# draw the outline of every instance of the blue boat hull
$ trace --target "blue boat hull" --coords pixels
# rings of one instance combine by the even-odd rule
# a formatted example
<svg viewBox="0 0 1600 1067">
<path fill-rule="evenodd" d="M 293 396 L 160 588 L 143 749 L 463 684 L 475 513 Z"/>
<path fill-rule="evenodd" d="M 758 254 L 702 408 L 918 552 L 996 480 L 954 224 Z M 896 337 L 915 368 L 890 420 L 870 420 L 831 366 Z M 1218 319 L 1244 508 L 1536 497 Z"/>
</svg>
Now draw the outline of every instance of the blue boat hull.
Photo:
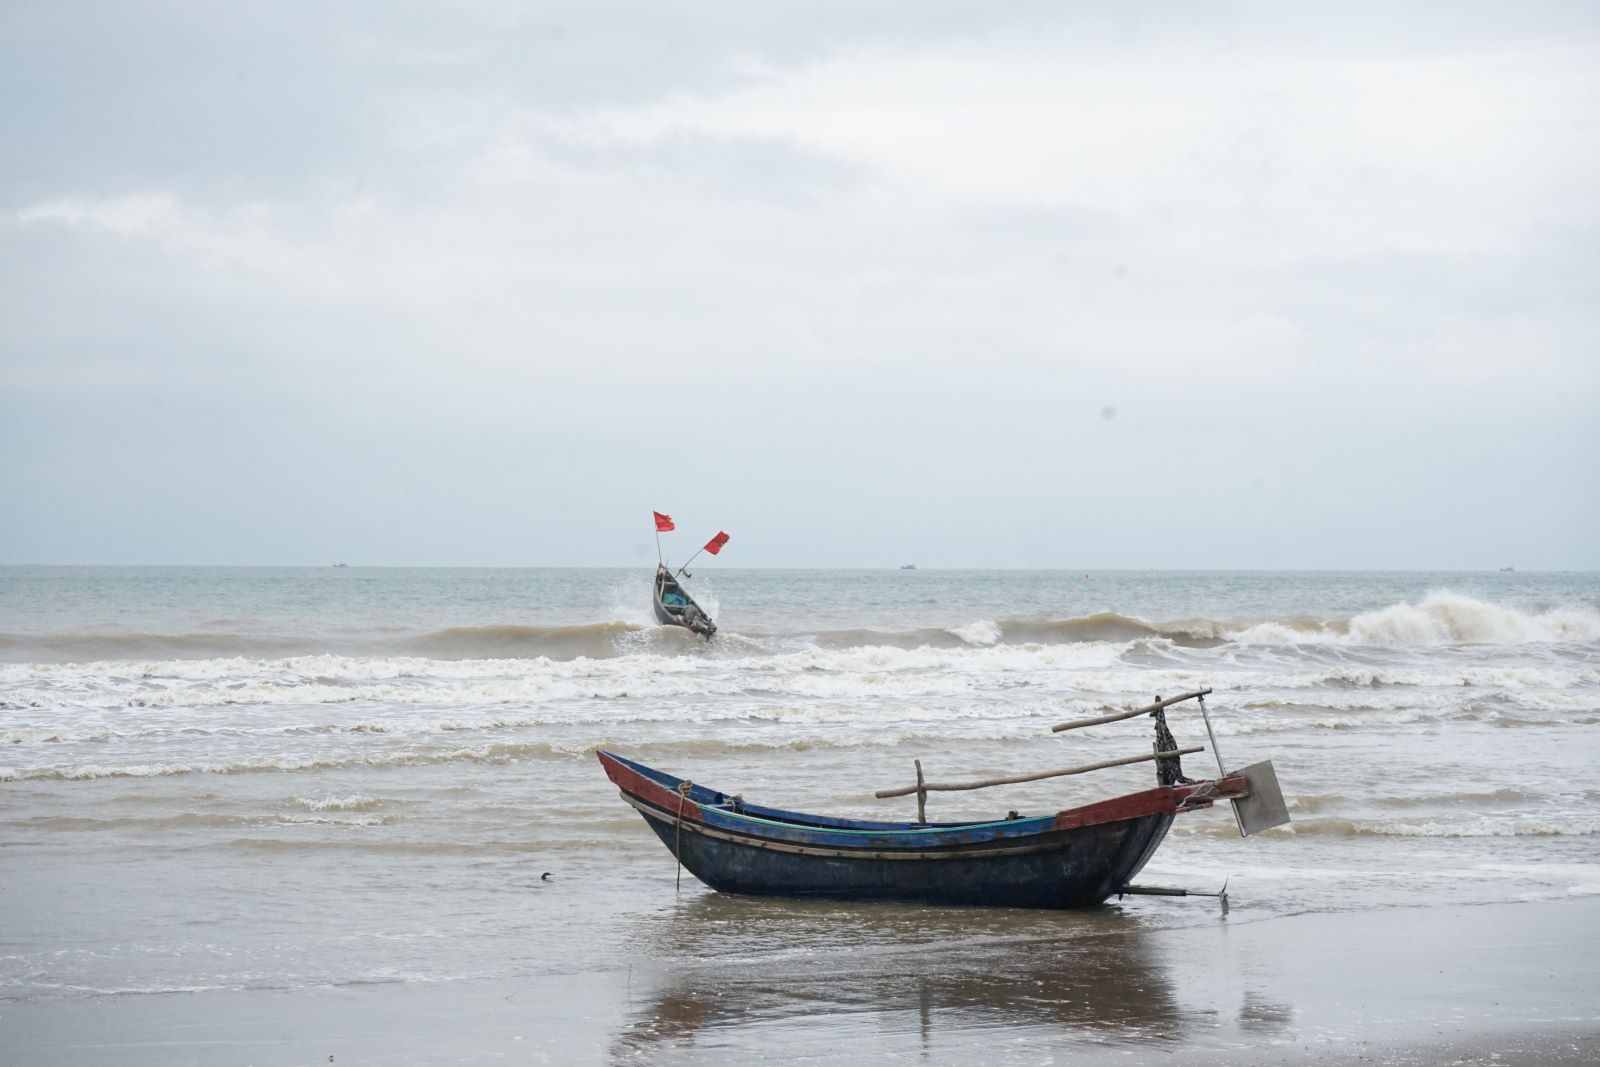
<svg viewBox="0 0 1600 1067">
<path fill-rule="evenodd" d="M 676 847 L 684 868 L 714 890 L 736 894 L 850 900 L 884 900 L 956 905 L 1063 908 L 1097 905 L 1123 889 L 1146 863 L 1164 838 L 1174 816 L 1154 815 L 1068 832 L 1073 839 L 1042 850 L 1018 855 L 977 854 L 922 861 L 792 854 L 748 844 L 713 839 L 698 831 L 680 833 L 676 826 L 650 818 L 646 820 L 670 851 Z"/>
</svg>

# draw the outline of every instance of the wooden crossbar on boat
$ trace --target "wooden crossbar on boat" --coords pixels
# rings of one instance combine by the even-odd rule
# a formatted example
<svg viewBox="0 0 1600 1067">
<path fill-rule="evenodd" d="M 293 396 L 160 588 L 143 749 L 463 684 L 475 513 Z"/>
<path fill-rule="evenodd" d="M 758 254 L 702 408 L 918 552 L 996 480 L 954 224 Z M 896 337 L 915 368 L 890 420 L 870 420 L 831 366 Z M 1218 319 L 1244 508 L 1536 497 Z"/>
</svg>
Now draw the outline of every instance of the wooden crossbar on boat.
<svg viewBox="0 0 1600 1067">
<path fill-rule="evenodd" d="M 1109 760 L 1062 769 L 962 783 L 937 783 L 923 782 L 920 761 L 916 761 L 919 779 L 916 785 L 876 791 L 873 796 L 883 799 L 933 791 L 962 791 L 1009 784 L 1015 784 L 1081 773 L 1140 762 L 1174 757 L 1204 751 L 1204 746 L 1195 746 Z"/>
<path fill-rule="evenodd" d="M 1149 714 L 1175 704 L 1203 697 L 1213 692 L 1211 687 L 1165 699 L 1137 709 L 1091 718 L 1060 723 L 1051 727 L 1052 732 L 1059 732 L 1079 728 L 1110 723 Z"/>
</svg>

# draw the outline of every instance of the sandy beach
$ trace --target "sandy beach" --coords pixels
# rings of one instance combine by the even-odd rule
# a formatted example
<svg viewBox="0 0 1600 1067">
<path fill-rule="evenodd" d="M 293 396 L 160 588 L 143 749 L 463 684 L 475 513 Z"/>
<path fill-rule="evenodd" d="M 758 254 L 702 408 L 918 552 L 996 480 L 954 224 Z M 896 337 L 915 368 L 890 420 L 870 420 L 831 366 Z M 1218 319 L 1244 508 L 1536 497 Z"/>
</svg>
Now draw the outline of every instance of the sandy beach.
<svg viewBox="0 0 1600 1067">
<path fill-rule="evenodd" d="M 938 922 L 937 937 L 894 936 L 883 905 L 842 908 L 722 897 L 689 890 L 630 967 L 499 980 L 362 985 L 288 991 L 218 991 L 6 1004 L 0 1020 L 7 1062 L 33 1064 L 179 1064 L 836 1063 L 847 1058 L 870 1063 L 1026 1064 L 1593 1063 L 1600 1052 L 1600 899 L 1289 916 L 1254 922 L 1221 918 L 1210 903 L 1196 901 L 1189 926 L 1141 930 L 1115 909 L 1048 917 L 1066 936 L 1035 934 L 963 940 L 961 932 L 973 911 L 909 909 Z M 794 930 L 791 954 L 754 963 L 714 957 L 721 929 L 750 920 L 753 912 Z M 853 910 L 885 932 L 877 945 L 833 948 L 820 912 L 847 923 Z M 674 939 L 690 950 L 675 958 Z"/>
</svg>

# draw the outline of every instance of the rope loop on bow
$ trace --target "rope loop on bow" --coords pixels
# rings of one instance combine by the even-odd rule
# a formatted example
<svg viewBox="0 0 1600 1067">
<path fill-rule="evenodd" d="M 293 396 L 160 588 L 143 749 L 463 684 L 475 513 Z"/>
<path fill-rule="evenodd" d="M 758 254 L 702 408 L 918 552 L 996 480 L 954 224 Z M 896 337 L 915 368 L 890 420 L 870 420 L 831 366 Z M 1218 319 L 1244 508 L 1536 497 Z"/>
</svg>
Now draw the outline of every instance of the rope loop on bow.
<svg viewBox="0 0 1600 1067">
<path fill-rule="evenodd" d="M 681 891 L 681 830 L 683 809 L 689 792 L 693 787 L 692 782 L 686 779 L 679 782 L 676 790 L 679 796 L 679 802 L 675 824 L 675 837 L 673 851 L 676 863 L 675 893 Z"/>
</svg>

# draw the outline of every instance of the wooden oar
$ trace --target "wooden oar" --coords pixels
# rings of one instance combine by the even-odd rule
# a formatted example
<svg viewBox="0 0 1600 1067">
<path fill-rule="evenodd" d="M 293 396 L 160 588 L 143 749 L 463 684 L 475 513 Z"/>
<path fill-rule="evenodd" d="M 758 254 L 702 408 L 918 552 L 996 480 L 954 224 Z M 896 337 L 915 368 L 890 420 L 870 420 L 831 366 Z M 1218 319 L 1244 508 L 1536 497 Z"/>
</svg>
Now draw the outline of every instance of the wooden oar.
<svg viewBox="0 0 1600 1067">
<path fill-rule="evenodd" d="M 1208 688 L 1165 699 L 1137 709 L 1098 717 L 1061 723 L 1051 727 L 1052 732 L 1059 732 L 1067 730 L 1109 723 L 1152 713 L 1178 703 L 1212 694 L 1213 689 Z"/>
<path fill-rule="evenodd" d="M 1001 785 L 1022 783 L 1055 777 L 1079 774 L 1095 770 L 1153 760 L 1179 756 L 1204 751 L 1204 745 L 1109 760 L 1057 770 L 964 783 L 928 783 L 921 780 L 920 760 L 917 767 L 919 780 L 918 785 L 875 791 L 874 796 L 878 798 L 889 798 L 930 791 L 961 791 Z"/>
</svg>

